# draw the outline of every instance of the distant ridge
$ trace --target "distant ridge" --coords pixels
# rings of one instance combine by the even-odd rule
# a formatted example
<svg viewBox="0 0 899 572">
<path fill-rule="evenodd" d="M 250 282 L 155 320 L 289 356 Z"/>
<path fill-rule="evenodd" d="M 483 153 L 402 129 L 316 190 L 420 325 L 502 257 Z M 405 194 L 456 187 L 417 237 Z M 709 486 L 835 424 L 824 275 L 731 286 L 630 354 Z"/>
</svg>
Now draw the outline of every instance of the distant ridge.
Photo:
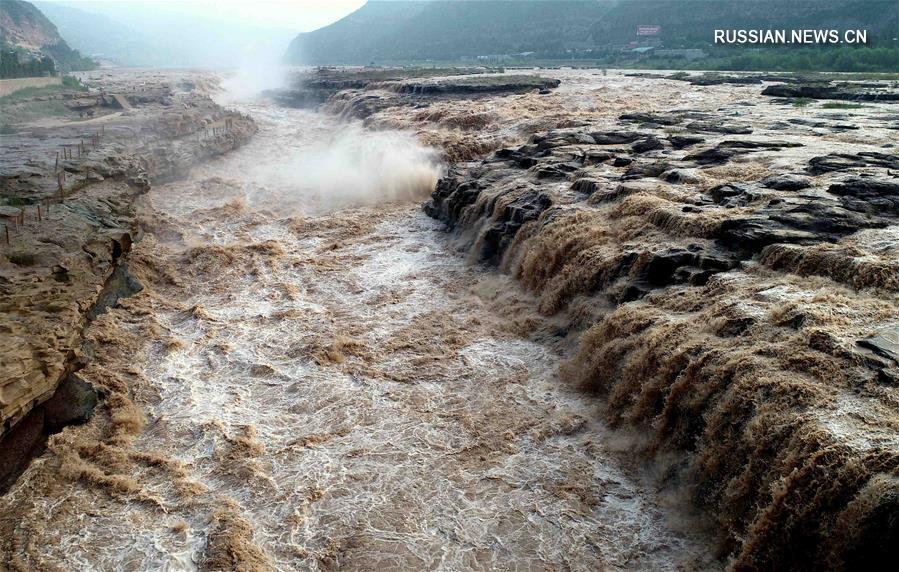
<svg viewBox="0 0 899 572">
<path fill-rule="evenodd" d="M 162 46 L 152 41 L 136 30 L 101 14 L 54 2 L 33 2 L 39 8 L 66 38 L 71 45 L 89 56 L 104 60 L 108 60 L 120 65 L 147 66 L 157 65 L 160 61 L 165 61 L 168 51 Z"/>
<path fill-rule="evenodd" d="M 482 56 L 531 52 L 559 57 L 568 50 L 610 46 L 634 40 L 637 25 L 661 25 L 661 40 L 670 45 L 693 45 L 713 42 L 714 29 L 821 28 L 868 29 L 870 43 L 895 47 L 892 39 L 899 29 L 899 3 L 895 0 L 466 0 L 422 0 L 398 1 L 370 0 L 361 8 L 337 22 L 315 31 L 300 34 L 292 41 L 284 60 L 293 64 L 355 64 L 445 61 Z"/>
</svg>

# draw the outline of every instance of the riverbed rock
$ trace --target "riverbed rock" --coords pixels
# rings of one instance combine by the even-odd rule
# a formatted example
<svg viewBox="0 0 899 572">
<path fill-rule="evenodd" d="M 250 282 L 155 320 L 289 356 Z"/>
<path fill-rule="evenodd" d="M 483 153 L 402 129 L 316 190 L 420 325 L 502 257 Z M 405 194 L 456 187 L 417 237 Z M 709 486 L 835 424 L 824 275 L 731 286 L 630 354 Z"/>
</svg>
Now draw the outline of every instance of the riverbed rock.
<svg viewBox="0 0 899 572">
<path fill-rule="evenodd" d="M 807 170 L 810 174 L 817 175 L 830 172 L 841 171 L 858 168 L 873 167 L 880 167 L 888 169 L 899 169 L 899 156 L 892 154 L 869 151 L 864 151 L 853 154 L 849 153 L 832 153 L 824 156 L 820 156 L 810 159 Z"/>
<path fill-rule="evenodd" d="M 642 153 L 663 148 L 662 142 L 658 139 L 654 137 L 650 137 L 637 141 L 631 147 L 635 153 Z"/>
<path fill-rule="evenodd" d="M 889 181 L 865 177 L 857 177 L 829 186 L 828 192 L 839 196 L 844 207 L 853 211 L 874 214 L 883 214 L 888 213 L 899 216 L 899 182 Z"/>
<path fill-rule="evenodd" d="M 669 141 L 675 149 L 683 149 L 701 143 L 705 140 L 703 137 L 688 135 L 677 135 L 669 137 Z"/>
<path fill-rule="evenodd" d="M 811 181 L 806 177 L 799 175 L 786 174 L 784 175 L 775 175 L 767 177 L 761 180 L 761 184 L 767 188 L 788 191 L 798 191 L 807 188 L 811 186 Z"/>
</svg>

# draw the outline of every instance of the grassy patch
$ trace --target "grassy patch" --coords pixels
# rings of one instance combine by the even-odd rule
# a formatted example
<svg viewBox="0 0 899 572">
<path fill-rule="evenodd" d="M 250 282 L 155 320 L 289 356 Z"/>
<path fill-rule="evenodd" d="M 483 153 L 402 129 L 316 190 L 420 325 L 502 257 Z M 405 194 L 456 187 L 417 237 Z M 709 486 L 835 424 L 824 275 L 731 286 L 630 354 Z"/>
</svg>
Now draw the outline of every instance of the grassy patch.
<svg viewBox="0 0 899 572">
<path fill-rule="evenodd" d="M 5 120 L 12 124 L 27 123 L 36 120 L 48 117 L 70 116 L 75 114 L 60 100 L 51 100 L 47 101 L 34 101 L 26 102 L 13 106 L 2 105 L 2 112 Z"/>
<path fill-rule="evenodd" d="M 827 102 L 820 106 L 824 109 L 858 109 L 864 107 L 862 104 L 841 102 Z"/>
<path fill-rule="evenodd" d="M 813 102 L 814 100 L 810 98 L 802 97 L 797 98 L 793 98 L 790 100 L 792 105 L 795 107 L 803 107 L 807 106 Z"/>
<path fill-rule="evenodd" d="M 30 87 L 19 90 L 0 98 L 0 105 L 4 106 L 22 102 L 23 101 L 35 97 L 55 95 L 65 92 L 78 91 L 87 91 L 87 89 L 77 78 L 65 76 L 61 85 L 52 85 L 40 87 Z"/>
<path fill-rule="evenodd" d="M 87 87 L 82 84 L 81 80 L 73 76 L 64 76 L 62 79 L 62 86 L 79 91 L 87 91 Z"/>
</svg>

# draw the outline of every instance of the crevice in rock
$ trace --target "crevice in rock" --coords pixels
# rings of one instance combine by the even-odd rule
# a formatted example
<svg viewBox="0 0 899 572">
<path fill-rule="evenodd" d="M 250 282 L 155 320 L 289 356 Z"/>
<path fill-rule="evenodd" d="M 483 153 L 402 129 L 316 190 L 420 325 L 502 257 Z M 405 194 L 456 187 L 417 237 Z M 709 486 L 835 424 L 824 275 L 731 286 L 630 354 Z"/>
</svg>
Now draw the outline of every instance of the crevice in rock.
<svg viewBox="0 0 899 572">
<path fill-rule="evenodd" d="M 73 351 L 67 356 L 66 366 L 55 391 L 50 398 L 32 408 L 29 413 L 0 439 L 0 495 L 4 495 L 33 461 L 45 451 L 49 437 L 62 431 L 66 426 L 83 424 L 91 418 L 98 403 L 105 396 L 77 374 L 87 364 Z M 92 321 L 116 305 L 120 299 L 130 297 L 144 288 L 128 270 L 126 254 L 131 250 L 131 237 L 126 232 L 121 240 L 113 240 L 113 261 L 117 265 L 105 282 L 96 300 L 86 313 L 82 333 L 88 328 Z"/>
</svg>

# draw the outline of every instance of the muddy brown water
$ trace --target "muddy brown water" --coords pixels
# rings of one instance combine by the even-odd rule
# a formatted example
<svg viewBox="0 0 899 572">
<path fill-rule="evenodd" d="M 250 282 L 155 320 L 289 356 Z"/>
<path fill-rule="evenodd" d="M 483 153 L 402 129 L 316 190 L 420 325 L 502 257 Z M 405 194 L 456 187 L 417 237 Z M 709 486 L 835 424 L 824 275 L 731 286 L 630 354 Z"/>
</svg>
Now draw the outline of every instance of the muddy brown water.
<svg viewBox="0 0 899 572">
<path fill-rule="evenodd" d="M 238 105 L 257 119 L 261 131 L 245 148 L 196 169 L 190 179 L 154 188 L 148 198 L 147 238 L 135 248 L 137 255 L 176 280 L 151 280 L 136 298 L 150 317 L 130 314 L 128 305 L 107 315 L 99 326 L 153 319 L 157 332 L 140 354 L 100 357 L 144 380 L 130 396 L 147 423 L 114 466 L 130 479 L 129 494 L 108 494 L 96 479 L 80 479 L 36 493 L 49 468 L 46 462 L 34 463 L 4 501 L 5 509 L 27 507 L 13 530 L 18 542 L 40 567 L 71 569 L 189 570 L 215 567 L 214 545 L 221 541 L 250 567 L 279 569 L 454 570 L 475 569 L 560 570 L 709 568 L 708 550 L 677 511 L 664 503 L 655 483 L 614 446 L 617 439 L 598 419 L 596 401 L 564 385 L 556 376 L 561 355 L 510 330 L 504 308 L 530 303 L 510 281 L 466 262 L 437 223 L 423 215 L 416 199 L 386 204 L 333 190 L 310 187 L 301 169 L 330 160 L 318 152 L 350 131 L 363 141 L 348 154 L 375 153 L 365 170 L 384 163 L 379 136 L 322 115 L 251 102 Z M 429 157 L 414 149 L 406 157 L 419 162 Z M 90 427 L 69 427 L 66 431 L 90 434 Z M 413 169 L 413 177 L 428 177 L 425 169 Z M 363 171 L 379 183 L 382 174 Z"/>
</svg>

